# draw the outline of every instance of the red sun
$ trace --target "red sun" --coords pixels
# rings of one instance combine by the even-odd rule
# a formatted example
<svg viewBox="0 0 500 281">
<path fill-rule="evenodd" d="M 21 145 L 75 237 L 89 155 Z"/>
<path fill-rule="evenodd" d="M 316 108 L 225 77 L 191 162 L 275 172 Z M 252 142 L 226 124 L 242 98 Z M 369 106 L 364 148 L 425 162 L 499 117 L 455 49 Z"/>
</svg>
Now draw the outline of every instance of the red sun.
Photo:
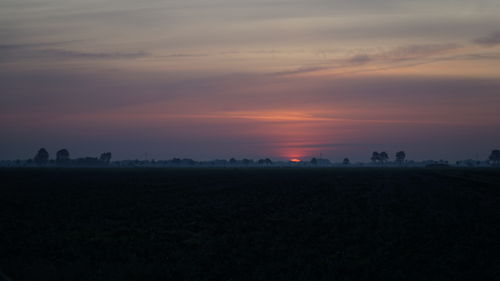
<svg viewBox="0 0 500 281">
<path fill-rule="evenodd" d="M 289 161 L 294 163 L 298 163 L 302 161 L 303 160 L 296 158 L 292 158 L 294 159 L 290 159 Z"/>
</svg>

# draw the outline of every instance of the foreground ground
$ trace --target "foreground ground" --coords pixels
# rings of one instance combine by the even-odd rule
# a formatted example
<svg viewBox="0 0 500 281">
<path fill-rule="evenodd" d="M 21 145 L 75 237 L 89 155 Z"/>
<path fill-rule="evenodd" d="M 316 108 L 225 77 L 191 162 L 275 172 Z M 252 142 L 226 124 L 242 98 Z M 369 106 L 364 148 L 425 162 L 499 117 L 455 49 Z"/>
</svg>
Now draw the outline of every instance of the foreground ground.
<svg viewBox="0 0 500 281">
<path fill-rule="evenodd" d="M 500 212 L 500 171 L 496 169 L 205 169 L 0 169 L 0 270 L 14 281 L 31 280 L 500 280 L 499 236 Z"/>
</svg>

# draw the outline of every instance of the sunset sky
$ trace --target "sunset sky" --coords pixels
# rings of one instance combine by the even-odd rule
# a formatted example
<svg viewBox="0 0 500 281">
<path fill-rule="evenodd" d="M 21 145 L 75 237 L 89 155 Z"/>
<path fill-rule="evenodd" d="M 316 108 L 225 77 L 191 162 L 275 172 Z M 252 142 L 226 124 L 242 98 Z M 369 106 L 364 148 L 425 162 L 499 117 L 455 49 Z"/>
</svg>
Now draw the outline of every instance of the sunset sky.
<svg viewBox="0 0 500 281">
<path fill-rule="evenodd" d="M 175 157 L 203 160 L 234 157 L 238 158 L 307 159 L 321 155 L 336 162 L 348 157 L 353 161 L 369 161 L 372 151 L 387 151 L 393 160 L 396 151 L 405 150 L 409 160 L 444 159 L 452 161 L 471 158 L 486 159 L 492 149 L 500 149 L 500 0 L 405 0 L 211 0 L 0 0 L 0 159 L 24 159 L 32 157 L 40 147 L 45 147 L 54 157 L 56 149 L 67 148 L 73 157 L 94 156 L 110 150 L 115 160 L 142 158 L 168 159 Z"/>
</svg>

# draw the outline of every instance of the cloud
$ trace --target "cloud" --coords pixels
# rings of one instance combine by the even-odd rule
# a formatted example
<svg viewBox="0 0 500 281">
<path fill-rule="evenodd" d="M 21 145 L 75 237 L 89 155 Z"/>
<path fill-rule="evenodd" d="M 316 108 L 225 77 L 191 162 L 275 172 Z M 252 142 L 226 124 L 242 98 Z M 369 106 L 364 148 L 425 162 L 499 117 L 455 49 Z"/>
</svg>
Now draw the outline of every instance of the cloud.
<svg viewBox="0 0 500 281">
<path fill-rule="evenodd" d="M 417 65 L 434 62 L 441 59 L 445 59 L 449 60 L 456 57 L 445 56 L 463 47 L 462 45 L 451 43 L 443 44 L 427 44 L 409 45 L 401 46 L 384 51 L 380 51 L 372 53 L 362 53 L 352 56 L 344 58 L 339 58 L 332 61 L 327 65 L 319 67 L 309 66 L 311 67 L 303 67 L 292 70 L 273 73 L 276 75 L 290 75 L 335 69 L 339 70 L 344 69 L 372 64 L 378 64 L 377 68 L 368 70 L 366 69 L 357 69 L 356 72 L 361 71 L 374 71 L 387 68 L 408 67 L 408 64 L 402 65 L 401 62 L 406 62 Z"/>
<path fill-rule="evenodd" d="M 287 145 L 290 147 L 305 148 L 330 148 L 343 147 L 347 147 L 364 145 L 366 144 L 352 143 L 309 143 L 307 144 L 291 144 Z"/>
<path fill-rule="evenodd" d="M 50 42 L 30 43 L 9 44 L 0 44 L 0 51 L 14 51 L 32 49 L 36 49 L 42 47 L 49 47 L 61 45 L 72 42 L 73 41 L 63 41 L 59 42 Z"/>
<path fill-rule="evenodd" d="M 113 59 L 136 58 L 147 57 L 151 54 L 144 52 L 109 52 L 86 52 L 76 51 L 61 49 L 47 49 L 33 52 L 40 57 L 45 57 L 63 59 L 70 59 L 74 58 L 81 59 Z"/>
<path fill-rule="evenodd" d="M 279 72 L 271 73 L 271 75 L 275 75 L 279 76 L 284 75 L 289 75 L 300 74 L 318 71 L 329 69 L 331 68 L 329 67 L 299 67 L 299 68 L 287 71 L 283 71 Z"/>
<path fill-rule="evenodd" d="M 384 62 L 395 62 L 402 61 L 417 60 L 426 58 L 434 56 L 446 54 L 456 50 L 462 47 L 461 45 L 452 43 L 447 43 L 445 44 L 425 44 L 409 45 L 401 46 L 385 51 L 369 54 L 359 54 L 349 58 L 346 60 L 351 64 L 363 64 L 371 61 Z"/>
<path fill-rule="evenodd" d="M 500 58 L 500 54 L 496 53 L 476 53 L 472 54 L 469 54 L 458 56 L 455 57 L 462 60 L 489 60 L 487 61 L 495 60 L 499 60 Z"/>
<path fill-rule="evenodd" d="M 496 31 L 498 32 L 495 32 L 483 37 L 476 38 L 473 42 L 479 45 L 486 47 L 493 47 L 500 44 L 500 31 Z"/>
<path fill-rule="evenodd" d="M 404 60 L 424 58 L 426 57 L 438 55 L 445 54 L 458 49 L 462 47 L 461 45 L 452 43 L 447 43 L 445 44 L 424 44 L 401 46 L 396 48 L 385 53 L 380 54 L 381 57 L 392 60 Z"/>
<path fill-rule="evenodd" d="M 11 51 L 16 50 L 29 48 L 43 46 L 47 44 L 0 44 L 0 51 Z"/>
<path fill-rule="evenodd" d="M 17 61 L 21 59 L 85 59 L 89 60 L 106 59 L 131 59 L 151 56 L 152 55 L 144 51 L 132 52 L 95 52 L 77 51 L 66 48 L 55 48 L 53 47 L 63 45 L 69 42 L 50 42 L 46 43 L 34 43 L 12 44 L 0 44 L 0 62 Z"/>
<path fill-rule="evenodd" d="M 368 62 L 371 61 L 371 57 L 365 54 L 360 54 L 362 55 L 356 55 L 350 58 L 349 57 L 349 62 L 353 64 L 363 64 Z"/>
<path fill-rule="evenodd" d="M 209 56 L 209 54 L 195 53 L 197 54 L 183 53 L 174 53 L 172 54 L 164 55 L 160 56 L 156 56 L 156 57 L 163 58 L 187 58 L 204 57 Z"/>
</svg>

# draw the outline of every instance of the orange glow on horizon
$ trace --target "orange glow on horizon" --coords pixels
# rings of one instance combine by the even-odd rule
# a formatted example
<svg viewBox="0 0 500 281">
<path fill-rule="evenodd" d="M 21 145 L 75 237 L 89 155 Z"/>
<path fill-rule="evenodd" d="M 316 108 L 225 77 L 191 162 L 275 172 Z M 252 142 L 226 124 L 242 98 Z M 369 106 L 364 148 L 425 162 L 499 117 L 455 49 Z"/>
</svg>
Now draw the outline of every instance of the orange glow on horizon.
<svg viewBox="0 0 500 281">
<path fill-rule="evenodd" d="M 297 163 L 302 162 L 302 160 L 297 158 L 293 158 L 289 160 L 290 162 Z"/>
</svg>

